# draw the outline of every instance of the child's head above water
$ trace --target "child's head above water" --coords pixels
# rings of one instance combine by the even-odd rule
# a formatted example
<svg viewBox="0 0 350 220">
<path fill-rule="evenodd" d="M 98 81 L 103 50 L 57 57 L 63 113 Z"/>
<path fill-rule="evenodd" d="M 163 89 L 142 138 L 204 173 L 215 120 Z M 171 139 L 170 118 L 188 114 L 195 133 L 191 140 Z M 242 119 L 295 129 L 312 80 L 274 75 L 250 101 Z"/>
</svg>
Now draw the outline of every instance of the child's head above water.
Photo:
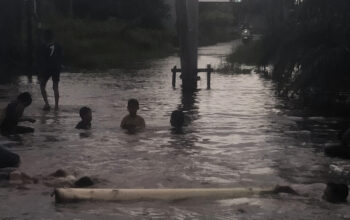
<svg viewBox="0 0 350 220">
<path fill-rule="evenodd" d="M 28 92 L 23 92 L 25 93 L 20 93 L 22 94 L 18 95 L 17 100 L 22 103 L 23 103 L 23 105 L 27 107 L 28 106 L 32 103 L 32 99 L 30 93 Z"/>
<path fill-rule="evenodd" d="M 134 116 L 132 115 L 136 115 L 137 111 L 139 108 L 139 103 L 137 99 L 130 99 L 128 100 L 128 104 L 127 108 L 130 114 L 130 115 Z"/>
<path fill-rule="evenodd" d="M 183 112 L 179 110 L 176 110 L 172 112 L 170 122 L 171 126 L 175 127 L 176 128 L 181 128 L 184 124 L 184 114 Z"/>
<path fill-rule="evenodd" d="M 79 112 L 80 116 L 82 120 L 83 121 L 87 122 L 91 122 L 92 118 L 92 113 L 91 109 L 85 106 L 81 108 Z"/>
</svg>

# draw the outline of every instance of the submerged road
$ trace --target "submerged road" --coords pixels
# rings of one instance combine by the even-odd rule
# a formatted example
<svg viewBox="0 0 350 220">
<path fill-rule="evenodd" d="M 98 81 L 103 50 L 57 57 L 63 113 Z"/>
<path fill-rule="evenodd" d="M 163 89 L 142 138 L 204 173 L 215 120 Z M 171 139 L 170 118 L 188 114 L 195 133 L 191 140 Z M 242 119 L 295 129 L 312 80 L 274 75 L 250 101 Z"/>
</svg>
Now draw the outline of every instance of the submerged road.
<svg viewBox="0 0 350 220">
<path fill-rule="evenodd" d="M 165 58 L 142 62 L 129 69 L 118 69 L 100 73 L 62 73 L 60 86 L 62 106 L 59 111 L 42 112 L 43 103 L 36 79 L 31 83 L 24 77 L 19 77 L 15 82 L 0 84 L 0 106 L 4 106 L 21 91 L 32 92 L 34 101 L 25 114 L 34 117 L 38 121 L 33 125 L 37 132 L 11 140 L 0 137 L 0 144 L 22 156 L 21 170 L 32 175 L 46 175 L 60 168 L 80 176 L 87 175 L 99 179 L 96 188 L 193 188 L 270 187 L 277 184 L 292 185 L 305 191 L 309 196 L 296 197 L 289 195 L 221 200 L 193 200 L 173 202 L 143 201 L 132 203 L 91 203 L 56 205 L 49 195 L 53 190 L 40 184 L 28 186 L 29 190 L 11 188 L 0 188 L 0 219 L 186 219 L 343 219 L 350 218 L 349 204 L 334 205 L 321 200 L 322 184 L 333 178 L 341 179 L 345 171 L 350 169 L 347 161 L 327 158 L 323 155 L 323 143 L 335 141 L 337 132 L 335 126 L 342 118 L 328 118 L 293 107 L 290 103 L 276 96 L 273 83 L 255 74 L 213 73 L 211 90 L 206 90 L 205 74 L 199 82 L 199 91 L 190 96 L 183 96 L 179 88 L 172 89 L 170 68 L 180 63 L 176 55 Z M 139 114 L 145 118 L 147 128 L 145 132 L 135 135 L 127 135 L 119 127 L 121 119 L 127 114 L 126 106 L 128 98 L 137 98 L 141 104 Z M 199 68 L 211 63 L 214 68 L 225 63 L 225 57 L 238 42 L 232 42 L 199 48 Z M 182 108 L 188 116 L 184 134 L 173 134 L 170 128 L 169 119 L 171 111 Z M 79 120 L 79 108 L 85 105 L 93 109 L 92 131 L 84 132 L 74 129 Z M 332 167 L 338 167 L 343 171 L 337 172 Z"/>
</svg>

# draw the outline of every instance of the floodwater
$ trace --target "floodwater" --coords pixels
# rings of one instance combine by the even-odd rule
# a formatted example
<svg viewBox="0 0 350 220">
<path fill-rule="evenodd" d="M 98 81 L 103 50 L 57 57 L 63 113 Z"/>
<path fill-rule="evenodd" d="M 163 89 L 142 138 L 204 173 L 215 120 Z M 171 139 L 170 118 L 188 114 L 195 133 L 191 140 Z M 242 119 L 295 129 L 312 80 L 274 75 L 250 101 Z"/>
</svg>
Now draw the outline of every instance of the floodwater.
<svg viewBox="0 0 350 220">
<path fill-rule="evenodd" d="M 11 140 L 1 137 L 0 143 L 22 157 L 21 170 L 31 175 L 46 175 L 58 169 L 64 169 L 79 176 L 90 176 L 98 180 L 96 188 L 186 188 L 237 187 L 266 187 L 279 185 L 291 185 L 304 192 L 303 196 L 286 195 L 219 200 L 192 200 L 171 202 L 157 201 L 139 201 L 123 203 L 90 202 L 69 204 L 56 204 L 50 194 L 54 190 L 41 184 L 29 185 L 27 190 L 12 188 L 0 188 L 0 219 L 187 219 L 350 219 L 349 204 L 331 204 L 321 200 L 323 183 L 344 178 L 350 167 L 347 161 L 325 157 L 322 149 L 325 143 L 336 141 L 337 131 L 336 125 L 342 118 L 331 118 L 303 111 L 276 96 L 273 83 L 255 74 L 213 73 L 211 90 L 206 89 L 205 73 L 200 73 L 199 90 L 191 95 L 182 95 L 179 84 L 175 90 L 171 86 L 171 68 L 175 65 L 179 66 L 179 60 L 175 55 L 165 58 L 138 63 L 134 68 L 113 70 L 101 73 L 62 73 L 60 86 L 61 98 L 59 111 L 42 112 L 43 103 L 36 79 L 29 83 L 26 77 L 20 77 L 13 82 L 0 85 L 0 102 L 3 107 L 20 92 L 28 91 L 33 94 L 33 104 L 24 112 L 38 121 L 32 125 L 36 130 L 35 134 L 22 135 Z M 127 114 L 126 106 L 128 98 L 137 98 L 141 104 L 139 114 L 145 118 L 147 128 L 145 132 L 134 135 L 127 134 L 118 127 L 122 117 Z M 224 58 L 238 42 L 233 42 L 200 48 L 199 68 L 211 63 L 215 68 L 224 62 Z M 170 128 L 169 119 L 171 111 L 183 108 L 187 117 L 187 125 L 184 129 L 184 134 L 174 134 Z M 86 105 L 93 109 L 92 130 L 85 132 L 74 129 L 79 120 L 79 108 Z M 51 82 L 48 83 L 48 90 L 52 102 Z"/>
</svg>

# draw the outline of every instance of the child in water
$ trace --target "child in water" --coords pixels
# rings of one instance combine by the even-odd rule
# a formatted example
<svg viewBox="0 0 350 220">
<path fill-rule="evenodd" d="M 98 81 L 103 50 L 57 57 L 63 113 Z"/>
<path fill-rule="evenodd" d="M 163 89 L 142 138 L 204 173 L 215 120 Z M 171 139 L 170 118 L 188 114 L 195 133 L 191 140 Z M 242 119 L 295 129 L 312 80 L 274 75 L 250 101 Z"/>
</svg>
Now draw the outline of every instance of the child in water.
<svg viewBox="0 0 350 220">
<path fill-rule="evenodd" d="M 81 120 L 76 126 L 77 129 L 91 129 L 92 113 L 91 109 L 87 107 L 82 107 L 79 112 L 81 119 Z"/>
<path fill-rule="evenodd" d="M 183 112 L 179 110 L 176 110 L 172 112 L 170 122 L 171 126 L 175 128 L 179 128 L 183 127 L 184 123 L 184 114 Z"/>
<path fill-rule="evenodd" d="M 127 108 L 129 112 L 129 115 L 125 116 L 122 121 L 120 127 L 127 130 L 131 133 L 134 133 L 141 130 L 145 128 L 145 122 L 143 118 L 141 116 L 137 115 L 137 111 L 139 108 L 139 102 L 135 99 L 129 99 Z"/>
<path fill-rule="evenodd" d="M 183 112 L 180 110 L 176 110 L 172 112 L 170 120 L 170 123 L 173 128 L 173 131 L 178 134 L 179 134 L 183 133 L 182 129 L 184 125 L 185 116 Z"/>
<path fill-rule="evenodd" d="M 27 121 L 33 123 L 35 122 L 35 119 L 28 118 L 24 117 L 22 117 L 23 115 L 24 109 L 29 106 L 32 102 L 32 99 L 30 93 L 26 92 L 20 94 L 17 98 L 17 100 L 12 102 L 8 105 L 4 111 L 3 116 L 3 118 L 0 123 L 1 134 L 5 135 L 16 134 L 21 134 L 34 132 L 34 129 L 29 127 L 19 126 L 18 125 L 19 122 L 23 122 Z"/>
</svg>

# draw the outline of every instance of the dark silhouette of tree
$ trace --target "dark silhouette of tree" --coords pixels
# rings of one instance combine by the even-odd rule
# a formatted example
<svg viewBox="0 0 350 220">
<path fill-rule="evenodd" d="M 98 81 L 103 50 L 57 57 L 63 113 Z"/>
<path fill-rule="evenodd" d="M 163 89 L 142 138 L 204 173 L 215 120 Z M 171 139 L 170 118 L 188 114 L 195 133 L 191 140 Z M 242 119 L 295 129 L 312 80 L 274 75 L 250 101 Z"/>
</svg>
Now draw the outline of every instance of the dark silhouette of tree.
<svg viewBox="0 0 350 220">
<path fill-rule="evenodd" d="M 302 98 L 308 100 L 319 101 L 324 103 L 337 102 L 345 102 L 350 100 L 350 67 L 349 63 L 350 59 L 350 1 L 346 0 L 305 0 L 301 1 L 289 0 L 259 0 L 263 5 L 262 9 L 266 14 L 268 22 L 268 27 L 262 39 L 258 41 L 253 49 L 259 48 L 254 59 L 256 65 L 265 66 L 270 64 L 273 66 L 272 77 L 277 83 L 280 94 Z M 235 57 L 240 56 L 237 53 Z"/>
<path fill-rule="evenodd" d="M 295 10 L 295 15 L 288 20 L 284 22 L 284 26 L 277 27 L 272 33 L 280 38 L 275 43 L 274 51 L 271 55 L 270 60 L 274 60 L 274 67 L 273 76 L 280 84 L 281 92 L 288 94 L 294 94 L 308 96 L 321 95 L 328 99 L 335 99 L 345 91 L 349 91 L 350 69 L 349 63 L 350 59 L 349 41 L 350 33 L 350 14 L 348 13 L 350 8 L 350 2 L 345 0 L 339 0 L 335 1 L 327 0 L 304 0 Z M 270 39 L 266 38 L 267 42 L 272 39 L 278 38 L 276 37 Z"/>
<path fill-rule="evenodd" d="M 0 3 L 0 65 L 0 75 L 3 75 L 3 73 L 7 73 L 11 68 L 18 67 L 18 63 L 21 59 L 21 50 L 23 46 L 21 31 L 21 22 L 22 18 L 23 2 L 20 0 L 2 0 Z"/>
<path fill-rule="evenodd" d="M 167 4 L 162 0 L 100 0 L 97 2 L 94 0 L 74 0 L 73 8 L 74 16 L 81 18 L 99 19 L 103 19 L 114 18 L 121 19 L 131 23 L 137 26 L 148 27 L 162 27 L 164 19 L 167 19 L 169 12 L 169 8 Z"/>
</svg>

